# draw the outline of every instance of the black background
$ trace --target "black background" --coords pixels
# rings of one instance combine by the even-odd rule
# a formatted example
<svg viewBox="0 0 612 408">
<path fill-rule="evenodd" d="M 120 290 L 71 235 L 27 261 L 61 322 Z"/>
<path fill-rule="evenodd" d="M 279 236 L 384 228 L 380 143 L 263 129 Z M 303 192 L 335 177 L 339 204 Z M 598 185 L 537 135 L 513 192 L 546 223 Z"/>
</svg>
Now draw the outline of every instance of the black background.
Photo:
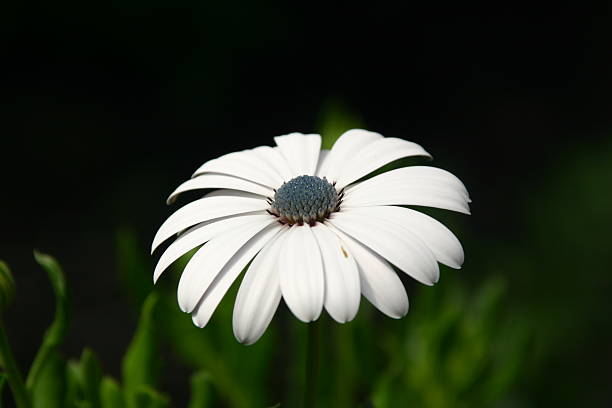
<svg viewBox="0 0 612 408">
<path fill-rule="evenodd" d="M 599 144 L 609 135 L 612 82 L 612 26 L 607 5 L 524 7 L 510 3 L 462 5 L 449 8 L 439 4 L 396 9 L 379 2 L 363 9 L 351 3 L 324 5 L 263 2 L 83 2 L 14 3 L 2 6 L 1 129 L 1 167 L 0 256 L 12 266 L 18 285 L 18 298 L 8 317 L 20 364 L 27 365 L 52 314 L 52 294 L 44 275 L 33 262 L 32 247 L 55 255 L 65 268 L 75 298 L 74 328 L 65 349 L 74 356 L 87 344 L 100 354 L 108 372 L 118 373 L 120 356 L 134 328 L 134 317 L 116 283 L 114 233 L 121 225 L 137 229 L 145 251 L 157 228 L 173 209 L 165 207 L 165 197 L 204 161 L 227 152 L 272 143 L 273 136 L 294 131 L 316 132 L 322 107 L 330 101 L 340 101 L 362 117 L 367 129 L 417 142 L 433 153 L 437 165 L 450 169 L 466 183 L 474 200 L 472 226 L 482 234 L 522 238 L 514 210 L 522 191 L 536 189 L 543 181 L 540 170 L 576 144 Z"/>
</svg>

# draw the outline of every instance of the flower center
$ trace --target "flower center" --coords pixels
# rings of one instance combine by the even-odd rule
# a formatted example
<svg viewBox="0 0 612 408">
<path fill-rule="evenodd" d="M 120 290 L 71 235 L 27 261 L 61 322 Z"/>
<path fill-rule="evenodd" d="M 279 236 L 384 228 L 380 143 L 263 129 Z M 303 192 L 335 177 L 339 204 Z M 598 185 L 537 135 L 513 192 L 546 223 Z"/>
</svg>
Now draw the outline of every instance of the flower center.
<svg viewBox="0 0 612 408">
<path fill-rule="evenodd" d="M 271 207 L 268 212 L 278 217 L 280 222 L 292 225 L 297 223 L 299 225 L 306 223 L 313 225 L 318 221 L 322 221 L 332 213 L 338 210 L 342 199 L 343 193 L 338 193 L 333 184 L 330 184 L 325 178 L 321 178 L 314 176 L 302 175 L 294 178 L 288 182 L 284 183 L 275 193 L 273 200 L 269 200 Z"/>
</svg>

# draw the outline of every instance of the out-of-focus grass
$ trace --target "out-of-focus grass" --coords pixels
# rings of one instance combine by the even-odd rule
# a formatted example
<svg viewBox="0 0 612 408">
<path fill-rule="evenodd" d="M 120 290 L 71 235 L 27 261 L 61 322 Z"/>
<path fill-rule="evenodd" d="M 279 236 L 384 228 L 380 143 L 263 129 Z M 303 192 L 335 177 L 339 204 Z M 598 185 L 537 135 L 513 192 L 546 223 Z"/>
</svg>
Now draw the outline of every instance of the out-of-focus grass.
<svg viewBox="0 0 612 408">
<path fill-rule="evenodd" d="M 405 406 L 445 407 L 572 406 L 588 400 L 591 406 L 605 400 L 605 392 L 595 392 L 604 382 L 603 364 L 595 362 L 601 350 L 609 350 L 610 331 L 605 316 L 610 307 L 608 272 L 612 266 L 608 226 L 612 224 L 612 193 L 606 189 L 612 170 L 612 144 L 571 151 L 536 177 L 536 191 L 525 191 L 519 221 L 520 240 L 506 236 L 502 230 L 495 236 L 481 236 L 470 229 L 467 217 L 438 210 L 424 210 L 449 226 L 458 235 L 467 250 L 466 269 L 456 272 L 443 267 L 441 281 L 433 288 L 407 284 L 412 309 L 404 319 L 394 320 L 384 317 L 363 299 L 359 314 L 354 321 L 340 326 L 322 313 L 319 407 L 374 406 L 378 408 Z M 251 407 L 269 406 L 281 401 L 282 406 L 299 406 L 302 392 L 306 327 L 281 306 L 264 337 L 253 346 L 242 346 L 234 340 L 231 328 L 233 302 L 240 279 L 233 285 L 205 329 L 194 327 L 189 316 L 179 312 L 175 296 L 179 274 L 190 255 L 185 256 L 164 274 L 159 285 L 160 307 L 158 326 L 165 343 L 192 369 L 208 381 L 206 398 L 212 406 Z M 126 293 L 141 302 L 151 284 L 152 262 L 134 234 L 125 228 L 118 235 L 119 262 Z M 360 126 L 355 114 L 332 102 L 320 125 L 331 136 L 324 139 L 323 148 L 329 148 L 343 129 Z M 602 369 L 601 382 L 594 381 L 593 367 Z M 382 170 L 413 163 L 401 160 Z M 582 371 L 585 376 L 566 375 Z"/>
<path fill-rule="evenodd" d="M 501 278 L 491 278 L 475 291 L 470 291 L 458 283 L 458 277 L 445 276 L 446 282 L 433 289 L 421 289 L 415 299 L 417 311 L 407 318 L 408 321 L 396 336 L 390 336 L 386 339 L 385 350 L 389 365 L 385 372 L 378 378 L 374 396 L 375 407 L 411 406 L 444 407 L 480 407 L 491 406 L 505 396 L 511 386 L 515 384 L 530 346 L 530 336 L 528 328 L 521 322 L 514 321 L 500 306 L 507 293 Z"/>
<path fill-rule="evenodd" d="M 376 407 L 415 406 L 441 407 L 454 406 L 489 406 L 504 397 L 515 383 L 530 345 L 527 325 L 513 317 L 504 306 L 507 293 L 502 277 L 493 277 L 474 290 L 461 283 L 460 272 L 446 270 L 442 283 L 433 288 L 423 287 L 416 291 L 412 304 L 413 309 L 405 319 L 395 320 L 384 317 L 363 299 L 360 313 L 353 322 L 342 325 L 333 322 L 325 313 L 322 317 L 321 338 L 320 407 L 356 406 L 372 401 Z M 192 369 L 207 372 L 219 403 L 234 407 L 260 407 L 281 401 L 284 406 L 299 406 L 302 390 L 306 326 L 281 309 L 262 339 L 253 346 L 242 346 L 232 336 L 231 317 L 235 295 L 239 282 L 235 283 L 217 310 L 210 325 L 202 330 L 194 326 L 189 315 L 180 312 L 175 297 L 176 281 L 189 254 L 163 276 L 159 290 L 160 310 L 157 325 L 168 346 Z M 142 279 L 150 282 L 151 267 L 142 264 Z M 126 247 L 121 251 L 124 256 L 130 252 Z"/>
</svg>

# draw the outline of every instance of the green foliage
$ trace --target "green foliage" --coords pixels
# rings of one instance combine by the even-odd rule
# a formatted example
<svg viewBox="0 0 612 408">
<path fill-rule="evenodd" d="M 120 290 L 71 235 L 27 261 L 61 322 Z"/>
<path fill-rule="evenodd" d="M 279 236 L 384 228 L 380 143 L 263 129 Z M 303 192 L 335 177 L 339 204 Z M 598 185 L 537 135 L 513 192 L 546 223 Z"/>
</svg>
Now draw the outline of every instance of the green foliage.
<svg viewBox="0 0 612 408">
<path fill-rule="evenodd" d="M 192 375 L 191 380 L 191 398 L 189 403 L 188 408 L 205 408 L 209 406 L 211 398 L 211 377 L 209 373 L 205 371 L 198 371 Z"/>
<path fill-rule="evenodd" d="M 389 336 L 386 350 L 390 364 L 377 383 L 373 396 L 376 408 L 393 407 L 401 400 L 401 406 L 454 407 L 490 406 L 502 398 L 518 379 L 520 365 L 526 358 L 529 347 L 529 331 L 527 327 L 512 320 L 499 309 L 505 290 L 502 281 L 498 278 L 489 279 L 477 292 L 469 294 L 464 288 L 456 284 L 452 285 L 452 279 L 447 278 L 445 283 L 433 290 L 424 287 L 416 301 L 420 310 L 397 336 Z"/>
<path fill-rule="evenodd" d="M 123 393 L 119 385 L 113 378 L 109 377 L 104 377 L 101 382 L 100 387 L 100 396 L 101 408 L 122 408 L 125 406 L 123 398 Z"/>
<path fill-rule="evenodd" d="M 79 362 L 72 360 L 67 362 L 65 374 L 66 388 L 65 406 L 70 407 L 75 407 L 83 404 L 83 393 L 81 389 L 80 371 Z"/>
<path fill-rule="evenodd" d="M 158 392 L 154 389 L 146 385 L 142 384 L 134 390 L 133 408 L 166 408 L 170 406 L 170 403 L 167 397 L 164 396 Z M 128 397 L 128 408 L 131 400 Z"/>
<path fill-rule="evenodd" d="M 57 351 L 53 351 L 45 361 L 41 368 L 36 382 L 35 382 L 31 391 L 32 397 L 32 404 L 34 408 L 60 408 L 64 407 L 64 403 L 66 392 L 66 379 L 65 377 L 66 363 Z"/>
<path fill-rule="evenodd" d="M 82 354 L 80 365 L 80 376 L 81 388 L 83 391 L 84 397 L 93 408 L 99 408 L 100 404 L 99 393 L 102 376 L 102 372 L 100 363 L 98 359 L 91 350 L 85 349 Z"/>
<path fill-rule="evenodd" d="M 55 316 L 53 322 L 44 335 L 42 344 L 35 358 L 27 378 L 26 386 L 30 389 L 34 388 L 40 372 L 46 361 L 57 349 L 64 339 L 67 333 L 69 321 L 69 312 L 70 312 L 67 287 L 62 269 L 54 258 L 34 250 L 34 258 L 47 273 L 55 294 Z"/>
<path fill-rule="evenodd" d="M 0 366 L 5 375 L 4 379 L 8 382 L 17 408 L 31 408 L 31 399 L 26 389 L 21 372 L 12 354 L 10 344 L 3 325 L 3 316 L 0 316 Z"/>
<path fill-rule="evenodd" d="M 157 327 L 159 335 L 166 340 L 183 362 L 195 370 L 209 372 L 211 387 L 214 387 L 217 398 L 230 406 L 238 408 L 256 406 L 264 406 L 268 389 L 262 382 L 270 371 L 270 361 L 273 357 L 273 344 L 270 338 L 273 334 L 273 329 L 254 346 L 246 347 L 233 340 L 231 323 L 232 308 L 237 289 L 236 283 L 230 290 L 217 309 L 209 326 L 204 330 L 194 326 L 190 316 L 181 312 L 177 306 L 176 297 L 177 277 L 195 250 L 180 258 L 160 279 L 156 293 L 159 298 L 157 308 Z M 140 256 L 140 245 L 137 240 L 125 238 L 134 235 L 129 229 L 122 229 L 117 241 L 118 251 L 124 259 L 120 260 L 121 265 L 130 265 L 131 270 L 129 279 L 121 278 L 126 292 L 130 292 L 131 282 L 141 282 L 135 285 L 150 285 L 152 270 L 151 259 Z M 127 270 L 121 266 L 120 271 Z"/>
<path fill-rule="evenodd" d="M 163 302 L 160 306 L 160 331 L 178 356 L 189 366 L 196 370 L 203 370 L 209 372 L 211 381 L 221 400 L 233 407 L 263 406 L 263 402 L 266 396 L 266 388 L 263 382 L 270 370 L 269 362 L 274 354 L 270 337 L 274 333 L 269 333 L 254 346 L 246 347 L 236 342 L 233 338 L 231 324 L 231 316 L 237 285 L 230 290 L 215 312 L 213 319 L 206 329 L 201 329 L 193 325 L 190 316 L 181 312 L 176 303 L 176 281 L 174 279 L 161 288 Z M 166 278 L 175 278 L 172 274 L 168 270 Z"/>
<path fill-rule="evenodd" d="M 69 361 L 66 373 L 66 379 L 68 384 L 67 403 L 68 406 L 100 408 L 100 386 L 102 379 L 102 372 L 99 360 L 91 350 L 85 349 L 82 353 L 80 361 Z"/>
<path fill-rule="evenodd" d="M 122 374 L 128 408 L 136 408 L 147 402 L 158 404 L 160 399 L 150 391 L 156 386 L 159 374 L 160 364 L 158 353 L 158 335 L 155 324 L 155 313 L 158 302 L 158 296 L 154 291 L 147 298 L 142 308 L 140 319 L 136 333 L 124 357 L 122 365 Z"/>
<path fill-rule="evenodd" d="M 103 377 L 101 365 L 95 354 L 86 348 L 78 361 L 72 360 L 67 362 L 59 353 L 59 347 L 66 337 L 68 325 L 68 297 L 65 279 L 61 267 L 50 255 L 34 252 L 35 259 L 47 272 L 55 293 L 56 309 L 53 323 L 46 332 L 29 374 L 27 384 L 28 396 L 18 399 L 18 406 L 29 407 L 38 408 L 121 408 L 125 406 L 132 408 L 164 408 L 170 406 L 167 398 L 154 389 L 157 381 L 159 361 L 154 315 L 158 297 L 155 293 L 150 294 L 144 303 L 137 331 L 126 353 L 123 363 L 124 385 L 123 389 L 116 381 L 109 377 Z M 3 360 L 4 368 L 10 371 L 12 381 L 18 380 L 20 375 L 14 364 L 8 364 Z M 0 331 L 1 348 L 6 358 L 12 359 L 3 331 Z M 0 274 L 8 271 L 6 265 L 2 263 Z M 6 377 L 2 375 L 0 379 L 0 391 Z M 25 384 L 20 387 L 17 381 L 17 392 L 21 389 L 25 390 Z"/>
<path fill-rule="evenodd" d="M 322 335 L 319 407 L 367 406 L 370 399 L 377 408 L 400 406 L 455 407 L 490 406 L 500 401 L 516 383 L 530 345 L 529 330 L 523 321 L 513 321 L 501 306 L 506 289 L 502 279 L 490 279 L 479 289 L 469 289 L 457 283 L 457 278 L 447 277 L 436 289 L 420 288 L 415 303 L 419 306 L 405 320 L 397 321 L 383 318 L 364 302 L 356 321 L 340 326 L 324 315 L 321 319 Z M 159 372 L 159 340 L 161 334 L 184 361 L 196 370 L 191 380 L 192 396 L 188 408 L 204 408 L 224 403 L 233 407 L 270 406 L 270 400 L 281 400 L 285 406 L 295 406 L 303 378 L 305 325 L 282 313 L 277 319 L 287 326 L 281 341 L 274 322 L 265 336 L 255 346 L 245 347 L 231 338 L 231 309 L 237 285 L 233 287 L 219 307 L 211 324 L 204 330 L 195 327 L 188 316 L 179 311 L 174 297 L 178 272 L 170 270 L 158 291 L 150 293 L 142 305 L 138 327 L 123 360 L 123 385 L 103 375 L 100 363 L 91 350 L 85 349 L 79 361 L 64 361 L 57 349 L 64 337 L 67 323 L 65 282 L 58 264 L 49 256 L 37 254 L 39 262 L 48 272 L 55 289 L 57 301 L 56 317 L 43 342 L 49 351 L 38 353 L 35 375 L 31 373 L 33 407 L 141 408 L 170 407 L 169 399 L 156 390 Z M 288 363 L 292 366 L 284 395 L 269 387 L 270 381 L 279 375 L 272 369 L 272 362 L 279 345 L 296 351 Z M 129 282 L 143 282 L 151 269 L 137 253 L 137 240 L 132 240 L 129 246 L 124 243 L 123 253 L 132 270 Z M 191 254 L 187 254 L 175 265 L 180 271 Z"/>
</svg>

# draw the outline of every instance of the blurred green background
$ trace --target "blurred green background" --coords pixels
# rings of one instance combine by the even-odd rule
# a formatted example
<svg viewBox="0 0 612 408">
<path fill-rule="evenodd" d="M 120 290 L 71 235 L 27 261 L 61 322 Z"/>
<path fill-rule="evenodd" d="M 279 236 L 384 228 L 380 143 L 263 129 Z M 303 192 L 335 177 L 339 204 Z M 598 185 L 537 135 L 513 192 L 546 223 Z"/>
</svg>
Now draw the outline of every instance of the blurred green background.
<svg viewBox="0 0 612 408">
<path fill-rule="evenodd" d="M 380 315 L 364 300 L 356 320 L 343 326 L 322 317 L 320 399 L 321 407 L 563 407 L 611 405 L 612 329 L 609 322 L 612 258 L 608 229 L 612 222 L 612 123 L 610 119 L 612 82 L 611 25 L 608 9 L 587 2 L 582 8 L 483 4 L 450 8 L 422 5 L 399 9 L 375 4 L 364 10 L 354 5 L 299 6 L 272 2 L 65 2 L 45 4 L 10 3 L 1 12 L 2 46 L 2 182 L 0 257 L 12 268 L 17 287 L 15 303 L 5 315 L 7 330 L 21 368 L 28 368 L 54 315 L 54 295 L 47 278 L 31 256 L 33 247 L 55 256 L 63 267 L 71 294 L 71 323 L 54 359 L 70 359 L 63 397 L 73 402 L 91 400 L 100 386 L 111 396 L 120 387 L 131 397 L 179 407 L 230 407 L 299 406 L 302 393 L 306 328 L 282 306 L 263 339 L 248 348 L 233 340 L 231 314 L 237 283 L 205 329 L 198 329 L 178 309 L 174 293 L 181 267 L 166 275 L 152 296 L 151 276 L 155 258 L 148 255 L 149 244 L 160 223 L 179 206 L 165 207 L 165 197 L 203 162 L 226 152 L 272 143 L 273 136 L 294 131 L 319 131 L 329 138 L 354 125 L 420 143 L 435 156 L 432 165 L 451 171 L 464 181 L 473 199 L 472 216 L 428 210 L 457 234 L 466 250 L 466 263 L 460 272 L 443 268 L 440 281 L 433 289 L 404 280 L 412 304 L 409 314 L 399 322 Z M 200 393 L 192 399 L 191 382 Z M 11 406 L 6 388 L 2 398 Z"/>
</svg>

